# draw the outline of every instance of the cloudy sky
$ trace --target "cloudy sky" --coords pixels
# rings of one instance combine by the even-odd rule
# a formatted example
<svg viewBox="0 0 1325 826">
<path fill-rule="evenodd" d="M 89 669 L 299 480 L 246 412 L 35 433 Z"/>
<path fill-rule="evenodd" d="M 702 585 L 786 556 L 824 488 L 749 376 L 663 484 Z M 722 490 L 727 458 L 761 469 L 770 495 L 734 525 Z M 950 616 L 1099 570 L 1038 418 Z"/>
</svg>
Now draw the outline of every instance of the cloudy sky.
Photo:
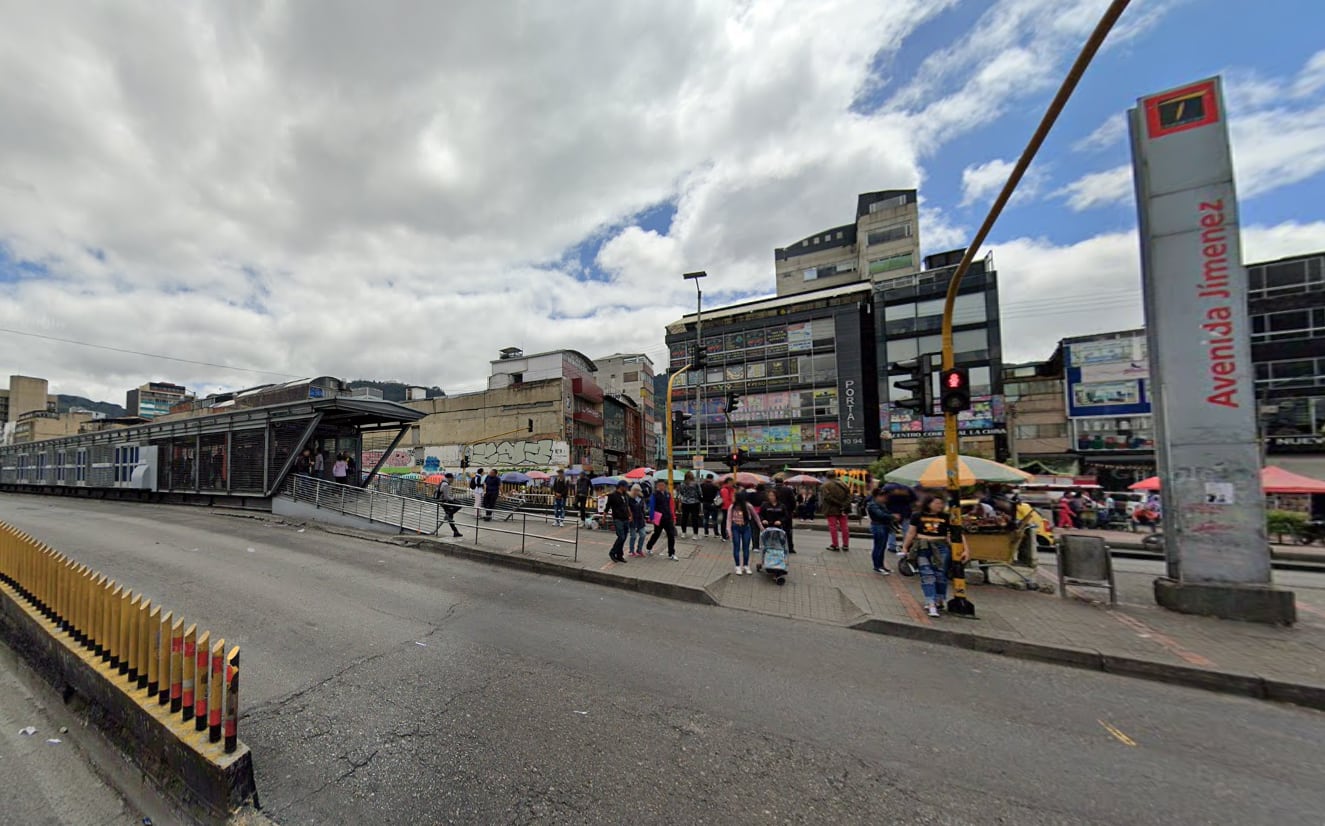
<svg viewBox="0 0 1325 826">
<path fill-rule="evenodd" d="M 397 379 L 458 392 L 481 387 L 498 348 L 645 351 L 662 363 L 664 324 L 693 307 L 694 291 L 679 273 L 704 268 L 709 307 L 772 292 L 774 248 L 851 219 L 857 192 L 918 186 L 923 202 L 921 240 L 925 253 L 961 246 L 975 228 L 1106 0 L 770 0 L 730 2 L 358 2 L 100 3 L 4 2 L 0 63 L 0 372 L 48 376 L 55 391 L 121 401 L 128 386 L 169 379 L 206 391 L 309 375 Z M 1262 0 L 1251 15 L 1241 0 L 1136 0 L 1086 78 L 988 245 L 1000 273 L 1008 360 L 1046 357 L 1060 336 L 1139 325 L 1137 244 L 1123 112 L 1139 96 L 1219 72 L 1225 75 L 1248 261 L 1325 249 L 1325 51 L 1320 51 L 1325 9 L 1304 0 Z"/>
</svg>

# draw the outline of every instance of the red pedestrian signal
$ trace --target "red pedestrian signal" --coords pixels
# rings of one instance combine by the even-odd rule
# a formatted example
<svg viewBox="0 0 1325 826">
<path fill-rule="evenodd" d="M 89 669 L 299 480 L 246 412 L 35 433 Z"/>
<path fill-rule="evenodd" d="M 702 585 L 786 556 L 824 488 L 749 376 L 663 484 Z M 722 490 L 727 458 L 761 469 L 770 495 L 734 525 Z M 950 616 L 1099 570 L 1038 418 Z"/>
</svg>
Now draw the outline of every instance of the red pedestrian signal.
<svg viewBox="0 0 1325 826">
<path fill-rule="evenodd" d="M 971 408 L 971 402 L 969 384 L 969 373 L 966 367 L 955 367 L 943 371 L 941 375 L 941 391 L 940 406 L 945 413 L 956 414 Z"/>
</svg>

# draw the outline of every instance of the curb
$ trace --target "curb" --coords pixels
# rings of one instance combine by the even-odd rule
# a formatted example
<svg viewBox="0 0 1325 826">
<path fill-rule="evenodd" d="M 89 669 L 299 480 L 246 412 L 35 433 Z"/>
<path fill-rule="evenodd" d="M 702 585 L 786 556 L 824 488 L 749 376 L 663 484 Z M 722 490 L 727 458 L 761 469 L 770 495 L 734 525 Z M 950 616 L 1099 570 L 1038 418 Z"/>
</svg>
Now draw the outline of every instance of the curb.
<svg viewBox="0 0 1325 826">
<path fill-rule="evenodd" d="M 1244 673 L 1214 670 L 1108 654 L 1096 650 L 1044 644 L 931 627 L 915 626 L 896 621 L 872 618 L 852 625 L 852 629 L 889 636 L 1117 675 L 1214 692 L 1292 704 L 1325 711 L 1325 686 L 1287 682 Z"/>
</svg>

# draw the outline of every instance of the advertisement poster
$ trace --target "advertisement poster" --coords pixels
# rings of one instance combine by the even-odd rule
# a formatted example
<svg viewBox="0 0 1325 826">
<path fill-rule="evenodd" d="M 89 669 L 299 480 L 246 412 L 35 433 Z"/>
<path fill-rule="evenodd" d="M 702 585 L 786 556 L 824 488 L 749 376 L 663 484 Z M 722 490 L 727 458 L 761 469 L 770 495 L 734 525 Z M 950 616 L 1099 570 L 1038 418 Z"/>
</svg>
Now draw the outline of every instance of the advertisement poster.
<svg viewBox="0 0 1325 826">
<path fill-rule="evenodd" d="M 1098 407 L 1108 407 L 1122 405 L 1134 405 L 1140 403 L 1140 384 L 1136 381 L 1094 384 L 1076 384 L 1073 388 L 1073 402 L 1075 408 Z"/>
<path fill-rule="evenodd" d="M 774 419 L 794 417 L 791 403 L 792 394 L 785 392 L 776 392 L 765 395 L 765 409 L 768 417 Z"/>
<path fill-rule="evenodd" d="M 775 359 L 767 363 L 768 367 L 768 375 L 771 377 L 784 377 L 788 375 L 788 360 L 784 359 Z"/>
<path fill-rule="evenodd" d="M 1068 345 L 1071 366 L 1079 367 L 1092 364 L 1138 360 L 1145 361 L 1146 355 L 1143 337 L 1087 342 L 1073 342 Z"/>
<path fill-rule="evenodd" d="M 838 449 L 839 437 L 839 426 L 835 423 L 820 423 L 815 426 L 815 439 L 818 451 L 834 451 Z"/>
<path fill-rule="evenodd" d="M 785 348 L 788 342 L 788 336 L 786 328 L 782 327 L 774 327 L 766 329 L 765 334 L 766 345 L 772 348 L 778 348 L 780 352 Z"/>
<path fill-rule="evenodd" d="M 731 351 L 743 350 L 745 347 L 745 334 L 741 332 L 726 334 L 725 345 L 726 343 L 726 350 Z"/>
<path fill-rule="evenodd" d="M 1089 384 L 1119 381 L 1134 381 L 1149 378 L 1149 366 L 1147 362 L 1123 361 L 1086 365 L 1079 368 L 1082 384 Z"/>
<path fill-rule="evenodd" d="M 765 342 L 766 338 L 764 329 L 746 332 L 746 346 L 752 348 L 765 346 Z"/>
<path fill-rule="evenodd" d="M 787 329 L 787 338 L 788 350 L 792 352 L 807 351 L 812 349 L 813 338 L 811 326 L 809 322 L 789 325 Z"/>
<path fill-rule="evenodd" d="M 971 409 L 958 414 L 959 434 L 970 436 L 979 435 L 998 435 L 1006 433 L 1006 423 L 1004 403 L 1002 396 L 973 397 Z M 881 408 L 881 429 L 893 438 L 937 438 L 943 436 L 944 420 L 942 416 L 921 416 L 907 409 L 892 409 L 886 405 Z"/>
<path fill-rule="evenodd" d="M 706 353 L 710 355 L 714 355 L 722 352 L 724 340 L 720 335 L 713 337 L 705 337 L 704 344 Z"/>
<path fill-rule="evenodd" d="M 725 372 L 725 377 L 728 382 L 739 382 L 744 380 L 744 365 L 739 364 L 737 365 L 727 365 Z"/>
<path fill-rule="evenodd" d="M 746 364 L 746 369 L 747 377 L 751 379 L 760 379 L 766 377 L 766 364 L 763 362 L 754 362 Z"/>
</svg>

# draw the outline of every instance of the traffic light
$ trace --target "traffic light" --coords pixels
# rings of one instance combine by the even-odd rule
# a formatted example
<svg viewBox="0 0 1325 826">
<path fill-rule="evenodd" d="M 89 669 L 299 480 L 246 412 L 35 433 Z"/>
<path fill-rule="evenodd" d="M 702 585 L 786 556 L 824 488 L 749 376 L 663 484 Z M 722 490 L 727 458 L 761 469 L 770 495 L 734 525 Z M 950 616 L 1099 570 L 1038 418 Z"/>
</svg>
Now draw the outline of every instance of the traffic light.
<svg viewBox="0 0 1325 826">
<path fill-rule="evenodd" d="M 672 428 L 672 441 L 673 445 L 685 445 L 692 444 L 694 440 L 691 431 L 693 426 L 688 422 L 692 418 L 691 414 L 678 410 L 673 411 Z"/>
<path fill-rule="evenodd" d="M 971 396 L 969 382 L 969 370 L 964 367 L 955 367 L 943 371 L 941 375 L 941 386 L 940 405 L 945 413 L 956 414 L 971 408 Z"/>
<path fill-rule="evenodd" d="M 734 472 L 741 466 L 748 462 L 749 456 L 746 450 L 742 448 L 738 448 L 729 452 L 725 460 L 728 467 Z"/>
<path fill-rule="evenodd" d="M 706 365 L 706 350 L 703 348 L 698 348 L 695 353 L 692 365 L 692 369 L 696 371 L 701 371 L 705 369 Z"/>
<path fill-rule="evenodd" d="M 726 398 L 726 403 L 725 412 L 728 417 L 739 409 L 742 396 L 734 391 L 728 391 Z"/>
<path fill-rule="evenodd" d="M 933 408 L 933 401 L 931 385 L 931 375 L 933 371 L 933 354 L 925 354 L 912 361 L 896 362 L 889 365 L 890 375 L 907 374 L 907 379 L 892 382 L 892 387 L 909 393 L 911 398 L 899 399 L 890 402 L 895 407 L 912 410 L 922 415 L 931 415 Z"/>
</svg>

